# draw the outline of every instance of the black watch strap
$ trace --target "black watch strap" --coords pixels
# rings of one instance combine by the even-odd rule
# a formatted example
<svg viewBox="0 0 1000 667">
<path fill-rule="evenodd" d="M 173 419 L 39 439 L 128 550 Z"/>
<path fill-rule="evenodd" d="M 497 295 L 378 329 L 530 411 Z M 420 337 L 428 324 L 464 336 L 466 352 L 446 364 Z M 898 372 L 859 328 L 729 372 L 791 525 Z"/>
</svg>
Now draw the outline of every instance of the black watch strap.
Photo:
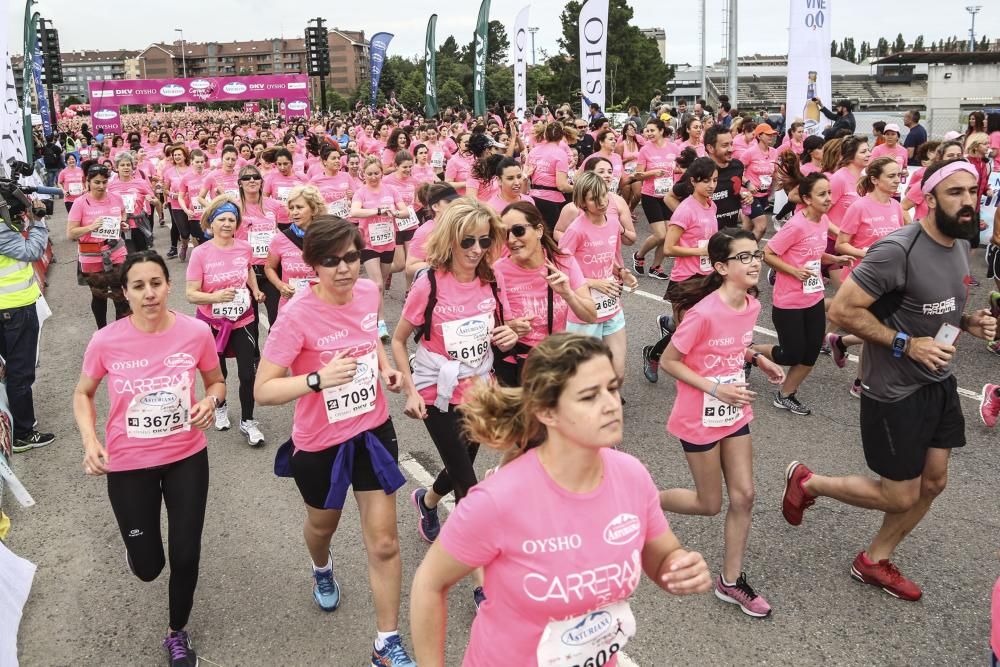
<svg viewBox="0 0 1000 667">
<path fill-rule="evenodd" d="M 312 391 L 317 392 L 321 391 L 321 386 L 320 377 L 318 372 L 312 372 L 307 375 L 306 379 L 307 385 Z"/>
</svg>

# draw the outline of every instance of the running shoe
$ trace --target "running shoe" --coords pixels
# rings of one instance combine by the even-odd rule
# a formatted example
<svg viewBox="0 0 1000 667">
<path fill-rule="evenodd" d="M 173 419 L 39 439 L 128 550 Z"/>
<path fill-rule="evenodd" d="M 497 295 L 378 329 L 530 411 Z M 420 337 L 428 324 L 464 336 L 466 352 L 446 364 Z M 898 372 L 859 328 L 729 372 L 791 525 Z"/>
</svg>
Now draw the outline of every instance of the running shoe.
<svg viewBox="0 0 1000 667">
<path fill-rule="evenodd" d="M 56 438 L 55 434 L 47 433 L 42 433 L 36 430 L 32 430 L 26 437 L 15 439 L 12 448 L 13 453 L 21 453 L 26 452 L 32 449 L 43 447 L 52 443 Z"/>
<path fill-rule="evenodd" d="M 973 287 L 977 287 L 981 286 L 981 283 L 974 276 L 970 276 L 969 286 Z"/>
<path fill-rule="evenodd" d="M 996 318 L 1000 318 L 1000 291 L 992 291 L 989 297 L 989 303 L 992 316 Z"/>
<path fill-rule="evenodd" d="M 171 246 L 165 255 L 166 259 L 175 259 L 178 255 L 178 251 L 176 246 Z"/>
<path fill-rule="evenodd" d="M 390 336 L 388 331 L 387 326 L 384 320 L 378 320 L 378 334 L 382 343 L 388 343 L 390 340 Z"/>
<path fill-rule="evenodd" d="M 660 331 L 661 338 L 663 338 L 673 334 L 676 329 L 676 325 L 671 315 L 665 314 L 658 317 L 658 324 Z"/>
<path fill-rule="evenodd" d="M 185 262 L 187 258 L 188 250 L 188 246 L 187 242 L 182 241 L 178 253 L 178 257 L 181 262 Z"/>
<path fill-rule="evenodd" d="M 223 405 L 215 408 L 215 428 L 219 431 L 227 431 L 231 426 L 227 406 Z"/>
<path fill-rule="evenodd" d="M 659 280 L 669 280 L 669 275 L 662 270 L 660 266 L 656 266 L 649 269 L 648 275 L 653 278 Z"/>
<path fill-rule="evenodd" d="M 794 526 L 801 525 L 804 511 L 814 504 L 816 497 L 805 490 L 803 484 L 811 478 L 813 474 L 809 468 L 797 461 L 792 461 L 786 469 L 786 479 L 782 501 L 782 513 L 787 522 Z"/>
<path fill-rule="evenodd" d="M 851 571 L 851 576 L 858 581 L 881 588 L 884 591 L 897 598 L 909 601 L 916 601 L 920 599 L 922 591 L 914 582 L 903 576 L 897 567 L 887 559 L 880 560 L 876 563 L 871 561 L 863 550 L 857 555 L 852 564 Z"/>
<path fill-rule="evenodd" d="M 334 611 L 339 607 L 341 594 L 339 584 L 333 575 L 332 569 L 318 570 L 313 569 L 313 574 L 315 582 L 313 589 L 313 596 L 315 601 L 322 610 L 328 612 Z M 332 552 L 330 561 L 332 563 Z"/>
<path fill-rule="evenodd" d="M 437 507 L 431 509 L 426 507 L 424 501 L 427 491 L 425 488 L 418 488 L 411 495 L 411 500 L 419 515 L 418 531 L 422 539 L 428 543 L 433 543 L 436 539 L 440 532 L 441 527 L 439 519 Z"/>
<path fill-rule="evenodd" d="M 767 281 L 769 285 L 774 286 L 776 281 L 776 273 L 773 268 L 769 268 L 767 275 Z"/>
<path fill-rule="evenodd" d="M 373 651 L 371 657 L 371 665 L 374 667 L 417 667 L 416 663 L 407 653 L 398 634 L 390 637 L 384 641 L 383 649 L 379 650 L 373 646 Z"/>
<path fill-rule="evenodd" d="M 795 392 L 787 396 L 783 396 L 779 389 L 774 396 L 773 405 L 778 408 L 788 410 L 794 414 L 802 416 L 807 416 L 811 414 L 811 410 L 799 401 L 796 397 Z"/>
<path fill-rule="evenodd" d="M 658 379 L 658 373 L 659 361 L 651 358 L 653 346 L 648 345 L 643 347 L 642 351 L 643 371 L 644 376 L 650 383 L 656 383 Z"/>
<path fill-rule="evenodd" d="M 847 362 L 846 355 L 846 348 L 843 348 L 841 342 L 842 336 L 834 333 L 829 333 L 825 336 L 824 343 L 830 349 L 831 355 L 834 362 L 838 368 L 844 368 Z"/>
<path fill-rule="evenodd" d="M 716 597 L 727 603 L 739 605 L 744 614 L 757 618 L 763 618 L 769 616 L 771 612 L 771 607 L 765 599 L 756 593 L 746 580 L 745 573 L 741 573 L 735 584 L 731 586 L 724 583 L 722 575 L 718 576 L 714 590 Z"/>
<path fill-rule="evenodd" d="M 995 427 L 1000 413 L 1000 385 L 992 384 L 986 384 L 983 388 L 979 409 L 979 413 L 982 421 L 987 427 Z"/>
<path fill-rule="evenodd" d="M 820 351 L 820 353 L 827 356 L 831 356 L 832 355 L 832 351 L 830 347 L 824 342 L 821 346 Z"/>
<path fill-rule="evenodd" d="M 392 282 L 392 273 L 389 273 L 384 280 L 384 291 L 388 292 L 390 290 Z"/>
<path fill-rule="evenodd" d="M 634 252 L 632 255 L 632 260 L 633 266 L 635 273 L 640 274 L 645 274 L 645 258 L 640 258 L 637 253 Z"/>
<path fill-rule="evenodd" d="M 860 399 L 862 395 L 862 383 L 860 379 L 856 378 L 853 382 L 851 387 L 849 391 L 850 395 L 855 398 Z"/>
<path fill-rule="evenodd" d="M 475 588 L 473 594 L 476 611 L 478 612 L 482 605 L 487 599 L 484 590 L 482 586 L 480 586 Z"/>
<path fill-rule="evenodd" d="M 190 637 L 186 631 L 182 630 L 169 633 L 162 643 L 168 653 L 171 667 L 197 667 L 199 662 Z"/>
<path fill-rule="evenodd" d="M 988 341 L 986 344 L 988 351 L 995 355 L 1000 356 L 1000 339 L 992 341 Z"/>
<path fill-rule="evenodd" d="M 248 443 L 251 447 L 258 447 L 264 444 L 265 439 L 259 428 L 259 422 L 256 420 L 241 420 L 239 428 L 240 432 L 244 434 L 247 439 Z"/>
</svg>

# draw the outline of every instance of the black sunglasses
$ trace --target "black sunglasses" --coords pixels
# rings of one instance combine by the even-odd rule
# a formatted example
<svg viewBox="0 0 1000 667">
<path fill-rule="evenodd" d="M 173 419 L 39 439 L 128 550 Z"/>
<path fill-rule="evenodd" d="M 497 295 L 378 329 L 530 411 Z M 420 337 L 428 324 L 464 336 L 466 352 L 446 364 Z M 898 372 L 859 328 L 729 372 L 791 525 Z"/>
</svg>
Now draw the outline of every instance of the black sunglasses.
<svg viewBox="0 0 1000 667">
<path fill-rule="evenodd" d="M 517 224 L 510 226 L 507 231 L 508 235 L 513 234 L 516 238 L 520 238 L 524 236 L 526 232 L 530 227 L 529 225 Z"/>
<path fill-rule="evenodd" d="M 493 240 L 490 236 L 479 237 L 478 239 L 470 236 L 471 237 L 464 237 L 460 242 L 461 249 L 470 249 L 478 242 L 480 248 L 485 250 L 491 247 Z"/>
<path fill-rule="evenodd" d="M 261 181 L 263 176 L 257 175 L 245 175 L 239 177 L 239 180 L 244 182 L 249 181 Z"/>
<path fill-rule="evenodd" d="M 327 268 L 336 268 L 342 261 L 348 264 L 352 264 L 359 261 L 361 254 L 357 251 L 351 251 L 342 256 L 342 257 L 334 255 L 326 256 L 319 261 L 320 265 Z"/>
<path fill-rule="evenodd" d="M 110 170 L 107 166 L 101 165 L 93 165 L 88 168 L 88 176 L 98 175 L 102 175 L 106 177 L 110 177 Z"/>
</svg>

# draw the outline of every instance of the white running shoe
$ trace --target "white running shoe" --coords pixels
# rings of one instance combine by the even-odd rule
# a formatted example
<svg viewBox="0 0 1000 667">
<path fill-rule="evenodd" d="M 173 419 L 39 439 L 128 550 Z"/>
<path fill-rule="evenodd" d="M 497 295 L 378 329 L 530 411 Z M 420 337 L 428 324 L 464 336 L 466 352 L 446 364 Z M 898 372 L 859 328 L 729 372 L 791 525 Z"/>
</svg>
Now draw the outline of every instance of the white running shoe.
<svg viewBox="0 0 1000 667">
<path fill-rule="evenodd" d="M 240 431 L 246 436 L 248 443 L 251 447 L 257 447 L 264 444 L 264 437 L 259 428 L 257 420 L 244 420 L 240 422 Z"/>
<path fill-rule="evenodd" d="M 231 426 L 227 406 L 223 405 L 215 408 L 215 426 L 216 430 L 221 431 L 229 430 Z"/>
</svg>

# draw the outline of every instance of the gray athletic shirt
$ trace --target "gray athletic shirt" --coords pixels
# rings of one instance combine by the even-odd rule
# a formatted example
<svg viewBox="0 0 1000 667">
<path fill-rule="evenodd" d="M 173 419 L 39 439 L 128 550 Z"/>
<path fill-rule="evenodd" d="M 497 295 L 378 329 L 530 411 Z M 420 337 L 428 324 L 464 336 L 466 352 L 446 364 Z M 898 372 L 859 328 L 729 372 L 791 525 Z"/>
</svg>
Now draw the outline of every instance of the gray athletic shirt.
<svg viewBox="0 0 1000 667">
<path fill-rule="evenodd" d="M 891 233 L 871 246 L 866 256 L 850 275 L 858 286 L 877 300 L 885 295 L 905 289 L 900 306 L 893 314 L 881 320 L 886 326 L 914 337 L 934 337 L 944 322 L 959 326 L 968 296 L 969 257 L 970 243 L 959 239 L 949 248 L 936 242 L 916 222 Z M 950 365 L 938 373 L 933 373 L 924 366 L 904 356 L 898 359 L 894 357 L 891 348 L 866 342 L 864 346 L 863 381 L 865 394 L 879 401 L 895 402 L 904 398 L 923 386 L 939 382 L 951 376 L 953 372 Z"/>
</svg>

